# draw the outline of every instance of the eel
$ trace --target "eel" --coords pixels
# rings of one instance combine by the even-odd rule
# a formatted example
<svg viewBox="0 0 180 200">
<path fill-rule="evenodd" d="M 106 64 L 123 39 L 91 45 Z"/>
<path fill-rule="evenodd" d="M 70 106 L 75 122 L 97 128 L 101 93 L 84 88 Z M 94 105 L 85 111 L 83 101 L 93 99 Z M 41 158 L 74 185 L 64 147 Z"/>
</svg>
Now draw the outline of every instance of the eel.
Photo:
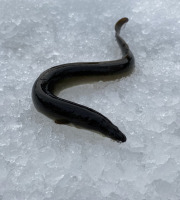
<svg viewBox="0 0 180 200">
<path fill-rule="evenodd" d="M 72 63 L 64 64 L 52 67 L 43 72 L 37 79 L 34 84 L 32 90 L 32 98 L 35 108 L 40 112 L 55 121 L 55 123 L 62 124 L 70 124 L 101 133 L 101 134 L 114 140 L 118 142 L 126 142 L 126 136 L 107 118 L 100 113 L 88 107 L 57 97 L 54 93 L 54 88 L 58 82 L 63 83 L 63 81 L 69 79 L 69 78 L 89 76 L 97 76 L 101 77 L 103 76 L 120 74 L 128 72 L 134 67 L 134 57 L 127 44 L 120 36 L 120 32 L 122 25 L 128 22 L 128 18 L 121 18 L 115 25 L 115 36 L 118 44 L 121 50 L 123 55 L 121 59 L 111 61 L 93 62 L 84 62 Z"/>
</svg>

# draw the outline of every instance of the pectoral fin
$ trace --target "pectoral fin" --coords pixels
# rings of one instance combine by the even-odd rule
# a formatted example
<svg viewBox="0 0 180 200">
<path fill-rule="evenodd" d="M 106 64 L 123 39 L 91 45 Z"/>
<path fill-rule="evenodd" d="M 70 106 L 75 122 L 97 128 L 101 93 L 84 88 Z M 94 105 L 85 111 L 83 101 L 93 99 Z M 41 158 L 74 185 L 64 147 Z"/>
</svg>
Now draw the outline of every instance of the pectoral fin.
<svg viewBox="0 0 180 200">
<path fill-rule="evenodd" d="M 69 124 L 71 122 L 69 120 L 65 119 L 59 119 L 55 120 L 55 123 L 58 124 Z"/>
</svg>

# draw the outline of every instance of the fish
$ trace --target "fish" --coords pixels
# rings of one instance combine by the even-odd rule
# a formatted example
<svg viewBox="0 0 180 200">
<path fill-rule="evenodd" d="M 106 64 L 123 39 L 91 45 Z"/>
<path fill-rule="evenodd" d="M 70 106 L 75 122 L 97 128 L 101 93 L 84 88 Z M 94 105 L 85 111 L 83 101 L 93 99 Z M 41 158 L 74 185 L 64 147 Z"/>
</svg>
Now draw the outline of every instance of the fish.
<svg viewBox="0 0 180 200">
<path fill-rule="evenodd" d="M 135 60 L 133 55 L 129 48 L 128 44 L 124 40 L 120 35 L 120 31 L 123 25 L 128 22 L 128 18 L 124 17 L 118 21 L 115 25 L 115 36 L 118 44 L 122 52 L 122 58 L 115 60 L 111 61 L 91 62 L 84 62 L 70 63 L 58 65 L 50 68 L 43 72 L 36 80 L 32 88 L 32 98 L 35 108 L 41 113 L 54 120 L 58 124 L 74 125 L 79 127 L 97 132 L 118 142 L 125 142 L 126 138 L 125 134 L 121 132 L 117 126 L 112 123 L 109 119 L 100 113 L 95 110 L 80 104 L 61 98 L 54 94 L 54 89 L 57 84 L 63 84 L 67 80 L 73 79 L 75 77 L 81 78 L 86 76 L 89 77 L 98 77 L 111 76 L 125 73 L 131 71 L 134 66 Z"/>
</svg>

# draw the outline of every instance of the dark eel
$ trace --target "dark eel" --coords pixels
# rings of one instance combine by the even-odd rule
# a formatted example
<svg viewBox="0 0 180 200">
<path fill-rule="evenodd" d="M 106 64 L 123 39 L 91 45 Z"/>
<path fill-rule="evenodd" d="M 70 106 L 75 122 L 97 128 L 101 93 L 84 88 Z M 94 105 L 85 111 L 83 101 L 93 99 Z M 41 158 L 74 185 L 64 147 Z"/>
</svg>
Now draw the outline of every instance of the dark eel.
<svg viewBox="0 0 180 200">
<path fill-rule="evenodd" d="M 123 57 L 120 59 L 112 61 L 98 62 L 89 62 L 71 63 L 59 65 L 51 68 L 45 71 L 38 77 L 33 86 L 32 91 L 32 96 L 33 102 L 35 106 L 38 111 L 53 119 L 56 123 L 63 124 L 73 124 L 73 125 L 96 131 L 118 142 L 126 142 L 126 136 L 108 119 L 104 116 L 98 112 L 92 109 L 76 103 L 57 97 L 53 92 L 55 86 L 59 80 L 64 80 L 68 78 L 76 77 L 89 76 L 97 76 L 114 75 L 118 73 L 122 73 L 130 71 L 134 65 L 134 59 L 133 55 L 125 41 L 120 37 L 120 30 L 123 24 L 127 23 L 129 18 L 121 18 L 115 25 L 115 32 L 116 39 L 122 51 Z"/>
</svg>

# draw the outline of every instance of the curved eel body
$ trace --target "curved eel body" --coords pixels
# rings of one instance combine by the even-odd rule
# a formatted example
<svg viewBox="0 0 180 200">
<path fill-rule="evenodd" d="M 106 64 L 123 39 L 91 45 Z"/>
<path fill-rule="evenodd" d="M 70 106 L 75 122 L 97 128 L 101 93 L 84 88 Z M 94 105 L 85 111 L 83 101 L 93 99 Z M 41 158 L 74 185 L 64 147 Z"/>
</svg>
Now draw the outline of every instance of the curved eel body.
<svg viewBox="0 0 180 200">
<path fill-rule="evenodd" d="M 120 37 L 120 30 L 123 24 L 125 24 L 128 20 L 128 18 L 122 18 L 116 23 L 115 28 L 116 34 L 115 32 L 116 39 L 122 51 L 123 55 L 122 59 L 112 61 L 98 62 L 90 62 L 72 63 L 64 64 L 57 66 L 51 68 L 45 71 L 38 77 L 33 86 L 32 91 L 32 97 L 34 105 L 38 111 L 42 113 L 52 119 L 57 123 L 62 124 L 69 124 L 69 123 L 88 129 L 92 130 L 97 131 L 110 138 L 116 141 L 121 142 L 126 142 L 126 136 L 108 119 L 104 116 L 98 112 L 92 109 L 82 105 L 60 98 L 53 94 L 53 88 L 57 82 L 65 80 L 66 78 L 86 76 L 100 76 L 113 75 L 130 71 L 134 65 L 134 59 L 133 55 L 125 41 Z"/>
</svg>

